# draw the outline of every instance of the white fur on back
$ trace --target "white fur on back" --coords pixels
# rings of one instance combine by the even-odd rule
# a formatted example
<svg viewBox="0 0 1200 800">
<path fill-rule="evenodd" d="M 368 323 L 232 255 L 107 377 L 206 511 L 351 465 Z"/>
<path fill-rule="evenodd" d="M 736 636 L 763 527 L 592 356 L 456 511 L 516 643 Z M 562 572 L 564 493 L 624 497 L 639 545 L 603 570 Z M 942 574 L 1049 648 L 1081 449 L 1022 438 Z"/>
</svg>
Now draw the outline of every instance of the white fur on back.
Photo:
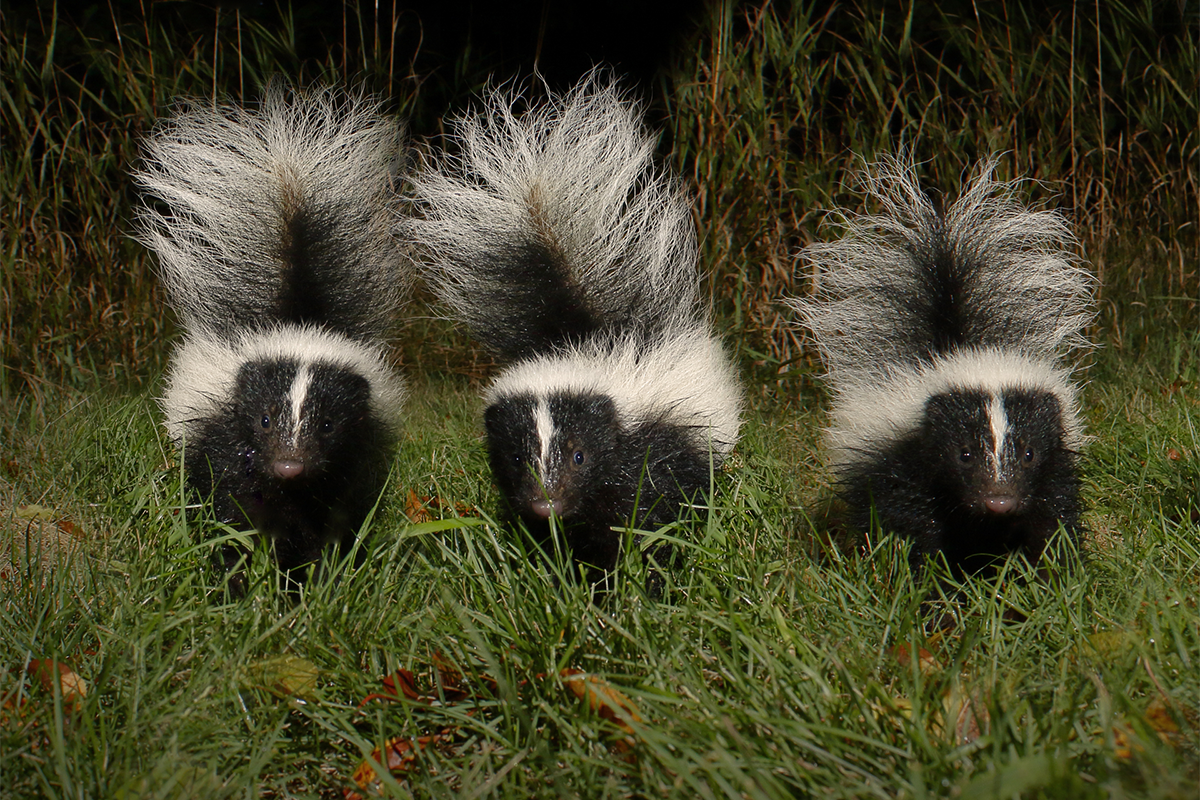
<svg viewBox="0 0 1200 800">
<path fill-rule="evenodd" d="M 699 307 L 696 240 L 690 209 L 675 181 L 654 167 L 655 140 L 641 123 L 641 109 L 612 83 L 604 83 L 594 73 L 566 95 L 551 95 L 547 100 L 519 117 L 513 109 L 519 98 L 500 90 L 491 91 L 482 108 L 457 120 L 453 130 L 460 154 L 435 156 L 412 179 L 412 200 L 419 213 L 406 223 L 406 235 L 423 251 L 433 290 L 467 322 L 508 314 L 518 318 L 529 309 L 504 306 L 509 277 L 502 270 L 480 268 L 515 256 L 527 242 L 540 241 L 570 270 L 572 285 L 599 318 L 626 313 L 631 300 L 639 302 L 642 319 L 669 321 L 695 317 Z"/>
<path fill-rule="evenodd" d="M 610 396 L 625 424 L 649 417 L 663 416 L 677 426 L 693 427 L 697 446 L 727 456 L 736 442 L 740 425 L 741 396 L 736 372 L 719 340 L 700 328 L 690 327 L 668 332 L 658 344 L 640 344 L 632 338 L 589 342 L 562 353 L 524 361 L 503 371 L 487 393 L 486 400 L 490 405 L 502 397 L 526 393 L 542 398 L 561 392 L 593 392 Z"/>
<path fill-rule="evenodd" d="M 915 370 L 895 368 L 869 390 L 856 386 L 853 392 L 837 387 L 831 414 L 832 424 L 827 432 L 834 466 L 845 466 L 865 460 L 920 425 L 928 397 L 957 390 L 968 391 L 976 390 L 997 396 L 1008 390 L 1032 390 L 1049 392 L 1057 398 L 1062 408 L 1065 447 L 1076 450 L 1085 442 L 1075 388 L 1070 379 L 1070 372 L 1052 364 L 996 349 L 963 351 Z"/>
<path fill-rule="evenodd" d="M 216 416 L 230 400 L 240 366 L 250 361 L 293 360 L 302 365 L 324 364 L 350 369 L 366 378 L 371 387 L 372 413 L 394 433 L 399 431 L 405 390 L 403 383 L 388 364 L 382 348 L 365 345 L 322 329 L 287 324 L 264 332 L 248 332 L 232 343 L 202 331 L 189 333 L 175 350 L 169 370 L 167 389 L 161 403 L 165 413 L 165 427 L 173 440 L 180 443 L 197 422 Z"/>
</svg>

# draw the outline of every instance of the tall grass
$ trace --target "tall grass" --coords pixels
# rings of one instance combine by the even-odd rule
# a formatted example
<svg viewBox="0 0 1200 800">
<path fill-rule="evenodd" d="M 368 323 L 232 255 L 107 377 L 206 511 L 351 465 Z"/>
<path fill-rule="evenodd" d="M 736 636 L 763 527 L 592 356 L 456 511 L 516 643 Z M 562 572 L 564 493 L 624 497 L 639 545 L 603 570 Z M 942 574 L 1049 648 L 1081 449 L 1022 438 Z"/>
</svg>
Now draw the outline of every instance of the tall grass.
<svg viewBox="0 0 1200 800">
<path fill-rule="evenodd" d="M 438 82 L 418 81 L 412 69 L 415 52 L 395 44 L 412 36 L 397 17 L 381 18 L 347 4 L 338 30 L 326 29 L 327 13 L 268 5 L 206 8 L 198 5 L 115 2 L 73 8 L 77 16 L 66 20 L 56 3 L 6 9 L 0 33 L 0 105 L 4 146 L 0 164 L 0 197 L 4 205 L 0 323 L 2 327 L 0 397 L 21 390 L 39 391 L 45 380 L 81 386 L 98 377 L 119 383 L 138 382 L 158 372 L 173 323 L 163 308 L 146 251 L 130 240 L 134 193 L 128 175 L 138 156 L 139 141 L 180 95 L 252 102 L 272 76 L 281 74 L 298 84 L 337 82 L 363 87 L 388 98 L 391 111 L 409 115 L 420 90 L 433 91 Z"/>
<path fill-rule="evenodd" d="M 657 85 L 674 162 L 691 183 L 721 318 L 752 355 L 778 366 L 801 355 L 795 329 L 776 301 L 783 292 L 804 292 L 803 276 L 794 276 L 796 251 L 817 236 L 824 210 L 861 203 L 848 178 L 856 158 L 906 145 L 923 160 L 930 185 L 952 194 L 964 169 L 985 153 L 1006 150 L 1005 172 L 1038 180 L 1029 190 L 1069 211 L 1104 284 L 1104 329 L 1120 342 L 1142 342 L 1162 324 L 1196 324 L 1200 296 L 1197 168 L 1200 122 L 1200 22 L 1193 6 L 1142 0 L 1125 3 L 886 4 L 864 0 L 835 5 L 804 1 L 792 3 L 713 4 L 687 49 Z M 448 68 L 423 52 L 419 18 L 369 4 L 345 4 L 338 25 L 314 7 L 152 4 L 128 1 L 77 9 L 69 20 L 56 4 L 7 9 L 0 32 L 0 100 L 4 142 L 0 178 L 4 206 L 0 322 L 3 332 L 1 393 L 37 388 L 46 380 L 81 385 L 95 375 L 126 383 L 157 373 L 169 327 L 145 253 L 128 239 L 132 192 L 127 176 L 139 139 L 176 95 L 254 99 L 270 75 L 362 85 L 387 97 L 419 133 L 432 133 L 488 76 L 489 65 L 466 54 Z"/>
<path fill-rule="evenodd" d="M 859 159 L 905 146 L 922 162 L 927 183 L 952 197 L 966 169 L 989 152 L 1007 152 L 1002 168 L 1009 177 L 1031 178 L 1030 192 L 1071 214 L 1085 251 L 1101 277 L 1105 329 L 1130 339 L 1151 334 L 1157 324 L 1200 323 L 1200 100 L 1200 18 L 1193 7 L 1153 1 L 1107 4 L 1051 3 L 826 4 L 803 1 L 791 4 L 717 5 L 702 27 L 697 45 L 666 80 L 676 164 L 695 184 L 706 252 L 715 272 L 718 301 L 754 349 L 785 362 L 800 354 L 791 325 L 776 301 L 782 291 L 803 292 L 792 276 L 798 247 L 825 234 L 818 229 L 824 210 L 862 205 L 850 177 Z"/>
</svg>

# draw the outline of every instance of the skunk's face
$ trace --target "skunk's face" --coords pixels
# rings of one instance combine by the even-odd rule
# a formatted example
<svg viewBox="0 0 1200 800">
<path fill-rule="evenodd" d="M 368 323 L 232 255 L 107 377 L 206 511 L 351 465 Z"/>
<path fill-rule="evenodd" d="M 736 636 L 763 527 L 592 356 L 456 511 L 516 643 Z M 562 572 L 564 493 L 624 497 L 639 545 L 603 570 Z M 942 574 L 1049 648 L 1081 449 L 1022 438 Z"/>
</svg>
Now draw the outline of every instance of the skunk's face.
<svg viewBox="0 0 1200 800">
<path fill-rule="evenodd" d="M 612 466 L 619 425 L 612 399 L 598 394 L 557 394 L 546 397 L 523 394 L 501 398 L 486 410 L 485 419 L 492 470 L 499 487 L 516 512 L 529 522 L 544 521 L 552 515 L 569 521 L 578 513 L 586 513 L 587 501 L 603 483 Z"/>
<path fill-rule="evenodd" d="M 272 360 L 246 363 L 239 372 L 236 391 L 236 415 L 252 466 L 260 474 L 286 483 L 304 482 L 322 474 L 330 465 L 356 457 L 355 450 L 372 444 L 360 440 L 368 434 L 363 424 L 370 414 L 370 385 L 364 377 L 352 371 L 325 364 L 300 363 L 293 360 Z"/>
<path fill-rule="evenodd" d="M 1018 515 L 1027 510 L 1033 497 L 1039 492 L 1049 465 L 1061 456 L 1064 447 L 1061 405 L 1052 393 L 1026 390 L 1008 390 L 998 395 L 982 391 L 957 391 L 931 397 L 926 403 L 925 440 L 931 451 L 927 455 L 934 462 L 948 489 L 963 506 L 976 513 L 999 517 Z"/>
</svg>

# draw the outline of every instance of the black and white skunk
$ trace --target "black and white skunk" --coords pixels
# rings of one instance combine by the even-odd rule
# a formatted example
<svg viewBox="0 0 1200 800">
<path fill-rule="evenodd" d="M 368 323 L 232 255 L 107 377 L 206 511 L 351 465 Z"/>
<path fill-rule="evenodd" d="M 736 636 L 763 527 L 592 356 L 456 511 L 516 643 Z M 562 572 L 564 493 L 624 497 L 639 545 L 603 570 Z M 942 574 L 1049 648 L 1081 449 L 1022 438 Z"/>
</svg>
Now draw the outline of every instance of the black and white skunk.
<svg viewBox="0 0 1200 800">
<path fill-rule="evenodd" d="M 855 527 L 866 531 L 872 521 L 911 540 L 914 565 L 940 551 L 956 569 L 973 573 L 1006 552 L 1021 551 L 1035 561 L 1060 525 L 1074 538 L 1079 530 L 1080 507 L 1076 457 L 1084 438 L 1071 370 L 1062 363 L 1067 350 L 1088 344 L 1080 332 L 1091 318 L 1092 277 L 1072 253 L 1073 238 L 1063 216 L 1048 210 L 1029 210 L 1016 200 L 1016 184 L 994 181 L 995 159 L 985 161 L 955 203 L 941 214 L 920 189 L 913 164 L 894 157 L 869 168 L 864 184 L 881 209 L 879 216 L 841 216 L 847 233 L 840 241 L 811 245 L 804 253 L 818 268 L 813 298 L 793 303 L 818 343 L 832 391 L 832 424 L 827 433 L 834 466 Z"/>
<path fill-rule="evenodd" d="M 351 542 L 382 489 L 404 397 L 403 384 L 388 363 L 384 340 L 402 300 L 411 272 L 392 230 L 395 204 L 392 169 L 402 146 L 399 124 L 381 115 L 375 102 L 329 89 L 300 94 L 273 84 L 258 110 L 196 104 L 182 107 L 158 127 L 145 146 L 144 164 L 134 177 L 152 198 L 140 212 L 140 240 L 157 254 L 168 299 L 183 324 L 184 337 L 173 356 L 163 406 L 167 431 L 182 451 L 187 482 L 204 498 L 211 497 L 217 519 L 241 529 L 254 529 L 273 538 L 279 565 L 289 573 L 317 558 L 325 544 Z M 226 566 L 231 568 L 240 554 L 227 547 Z"/>
<path fill-rule="evenodd" d="M 740 424 L 740 392 L 735 370 L 713 331 L 699 291 L 697 243 L 687 203 L 672 180 L 653 166 L 654 141 L 641 124 L 639 108 L 616 87 L 591 76 L 566 95 L 554 97 L 520 117 L 512 109 L 516 99 L 496 90 L 478 111 L 457 121 L 454 139 L 460 153 L 435 160 L 415 176 L 409 237 L 424 253 L 432 287 L 471 331 L 505 365 L 486 394 L 485 424 L 492 472 L 509 508 L 537 538 L 548 538 L 552 516 L 561 525 L 576 562 L 590 566 L 592 580 L 599 580 L 616 566 L 624 526 L 652 529 L 678 519 L 692 500 L 710 486 L 712 471 L 734 448 Z"/>
</svg>

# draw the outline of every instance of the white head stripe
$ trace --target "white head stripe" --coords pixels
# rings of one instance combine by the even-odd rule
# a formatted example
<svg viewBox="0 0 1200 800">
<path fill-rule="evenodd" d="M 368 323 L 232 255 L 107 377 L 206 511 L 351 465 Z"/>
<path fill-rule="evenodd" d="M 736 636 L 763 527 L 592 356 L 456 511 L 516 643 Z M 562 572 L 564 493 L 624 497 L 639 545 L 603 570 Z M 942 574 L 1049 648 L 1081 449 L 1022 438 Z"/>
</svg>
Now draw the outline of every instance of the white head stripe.
<svg viewBox="0 0 1200 800">
<path fill-rule="evenodd" d="M 534 412 L 535 423 L 540 449 L 537 470 L 539 475 L 545 475 L 548 465 L 553 429 L 553 423 L 546 398 L 539 397 Z"/>
<path fill-rule="evenodd" d="M 298 369 L 289 394 L 291 402 L 291 435 L 292 443 L 295 444 L 300 430 L 301 412 L 312 381 L 312 375 L 308 364 L 301 364 Z"/>
<path fill-rule="evenodd" d="M 999 394 L 992 394 L 989 404 L 988 414 L 993 440 L 993 451 L 992 456 L 994 475 L 997 483 L 1003 483 L 1002 473 L 1003 465 L 1002 459 L 1005 440 L 1008 429 L 1008 421 L 1002 398 Z"/>
</svg>

